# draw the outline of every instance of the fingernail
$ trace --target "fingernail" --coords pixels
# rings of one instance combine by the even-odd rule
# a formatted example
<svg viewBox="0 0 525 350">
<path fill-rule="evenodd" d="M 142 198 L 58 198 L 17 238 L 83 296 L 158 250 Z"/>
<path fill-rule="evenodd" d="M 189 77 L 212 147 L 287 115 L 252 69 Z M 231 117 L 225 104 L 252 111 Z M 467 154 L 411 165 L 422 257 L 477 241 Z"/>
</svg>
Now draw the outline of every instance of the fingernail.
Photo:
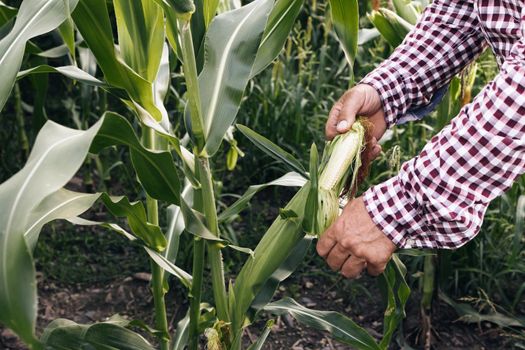
<svg viewBox="0 0 525 350">
<path fill-rule="evenodd" d="M 340 131 L 345 131 L 347 130 L 349 126 L 347 121 L 345 120 L 340 121 L 337 125 L 337 130 Z"/>
</svg>

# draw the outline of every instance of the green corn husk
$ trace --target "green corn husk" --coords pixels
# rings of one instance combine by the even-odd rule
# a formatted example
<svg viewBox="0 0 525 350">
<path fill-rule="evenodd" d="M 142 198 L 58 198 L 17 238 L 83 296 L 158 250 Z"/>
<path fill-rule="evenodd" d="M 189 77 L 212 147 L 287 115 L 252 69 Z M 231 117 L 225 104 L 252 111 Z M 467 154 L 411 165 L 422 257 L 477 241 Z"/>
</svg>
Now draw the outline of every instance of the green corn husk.
<svg viewBox="0 0 525 350">
<path fill-rule="evenodd" d="M 288 215 L 279 215 L 267 231 L 255 249 L 253 257 L 248 258 L 237 278 L 230 296 L 230 313 L 232 317 L 232 329 L 237 337 L 245 325 L 247 312 L 255 298 L 272 275 L 287 258 L 291 251 L 305 237 L 305 231 L 320 234 L 335 220 L 339 212 L 339 196 L 344 189 L 346 183 L 350 179 L 350 190 L 354 187 L 361 162 L 360 154 L 365 140 L 365 127 L 358 120 L 348 133 L 338 136 L 326 145 L 321 164 L 318 169 L 319 178 L 317 182 L 317 173 L 312 174 L 316 169 L 311 166 L 310 173 L 311 180 L 304 185 L 281 212 Z M 311 158 L 317 161 L 315 146 L 312 151 L 316 155 Z M 312 184 L 317 184 L 317 188 L 312 188 Z M 316 205 L 310 206 L 313 200 Z M 315 219 L 312 224 L 311 215 Z"/>
<path fill-rule="evenodd" d="M 318 195 L 317 226 L 316 233 L 321 235 L 335 220 L 339 214 L 339 198 L 350 178 L 349 189 L 351 192 L 355 188 L 358 171 L 361 165 L 361 153 L 365 139 L 365 128 L 360 121 L 354 123 L 351 130 L 344 134 L 336 136 L 333 140 L 326 145 L 321 166 L 318 187 Z"/>
</svg>

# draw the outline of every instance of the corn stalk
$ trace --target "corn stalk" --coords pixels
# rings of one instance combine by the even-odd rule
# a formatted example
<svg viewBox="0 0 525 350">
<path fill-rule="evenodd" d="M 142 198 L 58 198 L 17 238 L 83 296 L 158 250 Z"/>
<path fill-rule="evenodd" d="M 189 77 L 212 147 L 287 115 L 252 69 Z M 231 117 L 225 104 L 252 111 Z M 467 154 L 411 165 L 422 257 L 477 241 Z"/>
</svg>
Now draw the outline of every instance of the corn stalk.
<svg viewBox="0 0 525 350">
<path fill-rule="evenodd" d="M 24 0 L 11 32 L 0 40 L 0 70 L 6 81 L 0 87 L 0 108 L 4 104 L 16 79 L 27 43 L 33 36 L 50 31 L 67 20 L 66 40 L 69 54 L 74 54 L 72 38 L 76 28 L 96 60 L 103 78 L 98 79 L 77 66 L 55 67 L 41 65 L 19 73 L 19 78 L 38 73 L 56 73 L 102 90 L 128 109 L 127 116 L 138 121 L 143 139 L 138 138 L 135 129 L 125 117 L 107 111 L 88 130 L 73 130 L 51 122 L 46 123 L 38 135 L 26 165 L 8 181 L 0 185 L 0 307 L 0 321 L 12 329 L 34 349 L 69 349 L 109 347 L 123 349 L 153 349 L 150 343 L 127 328 L 130 322 L 118 319 L 92 325 L 79 325 L 67 320 L 52 322 L 40 338 L 35 335 L 36 305 L 37 300 L 35 271 L 32 253 L 43 225 L 55 219 L 66 219 L 78 225 L 98 226 L 115 231 L 142 246 L 151 260 L 156 336 L 161 349 L 168 349 L 170 337 L 179 348 L 198 349 L 203 327 L 210 344 L 235 349 L 240 349 L 243 329 L 253 318 L 254 305 L 276 314 L 287 312 L 306 324 L 333 332 L 337 340 L 366 349 L 381 348 L 366 331 L 341 314 L 307 309 L 291 300 L 268 303 L 277 285 L 297 267 L 311 241 L 304 234 L 322 232 L 338 213 L 338 196 L 346 180 L 351 179 L 347 168 L 358 169 L 363 136 L 357 123 L 349 137 L 340 137 L 325 149 L 326 156 L 319 163 L 316 148 L 312 148 L 309 176 L 298 161 L 272 144 L 262 142 L 298 173 L 256 187 L 219 215 L 217 211 L 213 177 L 212 160 L 233 123 L 249 80 L 271 63 L 281 50 L 302 6 L 302 0 L 256 0 L 245 6 L 214 16 L 218 2 L 201 3 L 188 0 L 129 1 L 81 0 L 60 1 Z M 63 188 L 79 169 L 89 153 L 97 154 L 106 147 L 127 147 L 134 171 L 146 196 L 145 200 L 131 201 L 126 197 L 99 193 L 77 193 Z M 219 223 L 231 214 L 240 212 L 257 191 L 269 185 L 302 186 L 296 196 L 283 210 L 254 251 L 234 246 L 220 235 Z M 187 110 L 185 114 L 186 129 L 192 142 L 189 152 L 173 133 L 164 102 L 171 72 L 166 40 L 174 50 L 174 57 L 180 58 L 186 83 Z M 193 235 L 193 277 L 172 262 L 177 242 L 164 234 L 159 224 L 159 202 L 177 208 L 184 219 L 184 232 Z M 175 334 L 169 333 L 165 300 L 165 280 L 169 272 L 188 290 L 190 310 Z M 344 29 L 344 4 L 334 3 L 333 13 L 346 57 L 352 62 L 355 56 L 357 13 L 351 16 L 352 26 Z M 221 250 L 230 247 L 252 254 L 230 289 L 226 289 Z M 92 222 L 78 217 L 97 202 L 102 203 L 111 215 L 127 220 L 126 229 L 113 222 Z M 205 267 L 210 267 L 214 307 L 202 302 Z M 180 172 L 192 187 L 194 203 L 189 207 L 181 193 Z M 118 39 L 113 38 L 111 13 L 115 13 Z M 343 154 L 352 161 L 339 162 Z"/>
</svg>

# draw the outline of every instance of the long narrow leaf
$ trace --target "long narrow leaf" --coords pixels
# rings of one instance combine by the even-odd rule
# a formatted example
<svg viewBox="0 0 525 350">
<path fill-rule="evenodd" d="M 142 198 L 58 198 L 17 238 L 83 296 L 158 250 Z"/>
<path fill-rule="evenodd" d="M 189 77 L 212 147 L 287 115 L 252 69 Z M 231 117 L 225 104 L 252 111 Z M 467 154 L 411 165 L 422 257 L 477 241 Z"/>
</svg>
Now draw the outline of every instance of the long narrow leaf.
<svg viewBox="0 0 525 350">
<path fill-rule="evenodd" d="M 410 294 L 410 290 L 405 279 L 406 272 L 406 268 L 396 254 L 394 254 L 385 271 L 380 277 L 379 281 L 382 288 L 386 293 L 386 301 L 387 307 L 384 314 L 383 326 L 384 330 L 380 345 L 383 349 L 387 349 L 389 345 L 394 332 L 405 317 L 405 306 Z"/>
<path fill-rule="evenodd" d="M 306 236 L 295 246 L 290 254 L 286 259 L 265 283 L 252 303 L 252 307 L 256 312 L 256 313 L 263 309 L 272 299 L 280 283 L 287 279 L 298 267 L 304 260 L 305 256 L 311 245 L 313 238 L 310 236 Z M 255 314 L 252 318 L 255 318 Z"/>
<path fill-rule="evenodd" d="M 330 7 L 331 15 L 337 37 L 343 49 L 347 61 L 350 66 L 350 71 L 353 72 L 353 66 L 357 52 L 359 27 L 359 5 L 357 0 L 330 0 Z"/>
<path fill-rule="evenodd" d="M 104 87 L 108 87 L 106 84 L 88 73 L 80 69 L 76 66 L 68 66 L 54 67 L 47 65 L 42 65 L 35 67 L 22 71 L 17 74 L 17 79 L 21 79 L 29 75 L 36 74 L 55 73 L 59 73 L 70 79 L 76 80 L 89 85 L 96 86 Z"/>
<path fill-rule="evenodd" d="M 291 298 L 285 298 L 276 302 L 266 305 L 265 310 L 277 315 L 289 314 L 295 318 L 299 322 L 319 330 L 328 331 L 334 338 L 343 343 L 354 346 L 359 349 L 381 349 L 370 335 L 361 327 L 344 315 L 331 311 L 321 311 L 309 309 L 301 305 Z"/>
<path fill-rule="evenodd" d="M 205 61 L 203 69 L 199 77 L 199 88 L 201 95 L 201 108 L 203 115 L 207 154 L 213 155 L 219 147 L 227 130 L 235 120 L 244 91 L 249 79 L 267 19 L 273 4 L 273 0 L 256 0 L 239 9 L 228 12 L 215 17 L 211 23 L 207 32 L 205 42 Z"/>
<path fill-rule="evenodd" d="M 8 22 L 15 17 L 18 11 L 16 8 L 7 5 L 1 1 L 0 2 L 0 27 L 7 23 Z"/>
<path fill-rule="evenodd" d="M 39 233 L 44 225 L 49 222 L 58 219 L 66 219 L 75 217 L 82 214 L 89 209 L 100 196 L 100 194 L 81 193 L 70 191 L 62 188 L 48 196 L 31 212 L 24 233 L 25 238 L 31 251 L 33 251 L 37 241 Z"/>
<path fill-rule="evenodd" d="M 301 163 L 294 157 L 279 146 L 274 143 L 268 139 L 249 128 L 241 124 L 237 124 L 238 130 L 242 133 L 255 145 L 260 149 L 278 161 L 282 162 L 293 171 L 297 172 L 302 175 L 306 178 L 308 178 L 306 171 Z"/>
<path fill-rule="evenodd" d="M 304 0 L 277 0 L 269 16 L 261 42 L 257 52 L 256 59 L 251 72 L 251 77 L 256 76 L 265 68 L 278 56 L 287 40 L 304 3 Z"/>
<path fill-rule="evenodd" d="M 3 108 L 14 84 L 23 59 L 26 43 L 32 38 L 48 32 L 56 28 L 69 17 L 68 9 L 73 10 L 77 4 L 78 0 L 25 0 L 22 3 L 17 15 L 14 26 L 8 35 L 3 38 L 0 42 L 0 76 L 2 76 L 2 84 L 0 84 L 0 110 Z"/>
<path fill-rule="evenodd" d="M 115 49 L 112 33 L 112 28 L 106 2 L 105 0 L 80 0 L 75 10 L 72 14 L 75 23 L 85 41 L 95 56 L 107 82 L 112 86 L 124 89 L 130 97 L 125 101 L 130 107 L 135 109 L 136 113 L 143 123 L 163 133 L 170 134 L 169 130 L 165 129 L 158 123 L 163 120 L 163 114 L 158 108 L 155 102 L 154 91 L 152 86 L 152 82 L 146 80 L 126 64 L 124 64 Z"/>
<path fill-rule="evenodd" d="M 30 214 L 42 200 L 64 186 L 77 171 L 84 160 L 86 156 L 92 141 L 102 124 L 102 120 L 88 130 L 82 131 L 66 128 L 49 121 L 41 130 L 36 140 L 32 151 L 24 168 L 0 186 L 0 321 L 12 329 L 23 339 L 28 343 L 33 343 L 33 333 L 36 316 L 36 289 L 35 272 L 31 255 L 24 238 Z"/>
<path fill-rule="evenodd" d="M 112 349 L 127 350 L 153 350 L 154 348 L 151 344 L 140 335 L 120 325 L 110 322 L 98 323 L 91 325 L 80 325 L 68 320 L 58 319 L 51 323 L 46 330 L 42 339 L 46 349 L 53 350 L 103 349 L 106 350 Z"/>
<path fill-rule="evenodd" d="M 124 117 L 108 111 L 105 115 L 105 121 L 101 129 L 97 135 L 92 145 L 91 152 L 97 153 L 103 148 L 115 145 L 124 145 L 129 147 L 133 165 L 136 170 L 140 181 L 148 194 L 154 198 L 166 201 L 173 204 L 178 204 L 180 195 L 180 184 L 177 173 L 176 166 L 170 153 L 162 151 L 152 151 L 145 148 L 138 139 L 130 123 Z"/>
<path fill-rule="evenodd" d="M 130 202 L 128 198 L 124 196 L 116 197 L 111 197 L 104 192 L 101 197 L 102 200 L 112 215 L 119 217 L 126 217 L 129 225 L 133 233 L 145 243 L 149 247 L 155 250 L 160 251 L 164 250 L 166 246 L 166 239 L 159 226 L 148 222 L 145 209 L 142 202 Z"/>
<path fill-rule="evenodd" d="M 296 246 L 304 236 L 302 225 L 305 204 L 309 191 L 309 182 L 302 187 L 285 208 L 286 211 L 293 211 L 297 217 L 285 218 L 281 216 L 277 217 L 256 247 L 254 257 L 247 260 L 236 279 L 233 292 L 230 297 L 230 303 L 233 307 L 232 314 L 232 318 L 233 328 L 235 332 L 239 332 L 243 325 L 247 316 L 247 312 L 257 295 L 260 293 L 266 282 L 288 257 Z"/>
<path fill-rule="evenodd" d="M 148 254 L 152 259 L 157 264 L 163 269 L 178 278 L 183 284 L 183 285 L 189 289 L 191 289 L 192 277 L 190 274 L 175 265 L 169 261 L 163 256 L 157 252 L 145 247 L 145 249 Z"/>
<path fill-rule="evenodd" d="M 233 216 L 241 212 L 249 203 L 249 202 L 253 197 L 256 194 L 260 191 L 270 186 L 302 187 L 306 183 L 306 179 L 298 174 L 293 172 L 291 172 L 273 181 L 263 184 L 250 186 L 246 192 L 235 202 L 221 213 L 218 217 L 219 222 L 223 222 L 227 220 Z"/>
<path fill-rule="evenodd" d="M 153 82 L 156 78 L 161 58 L 163 44 L 164 40 L 164 28 L 163 13 L 160 7 L 153 1 L 129 0 L 114 0 L 114 4 L 117 26 L 120 51 L 124 60 L 132 69 L 149 82 Z"/>
</svg>

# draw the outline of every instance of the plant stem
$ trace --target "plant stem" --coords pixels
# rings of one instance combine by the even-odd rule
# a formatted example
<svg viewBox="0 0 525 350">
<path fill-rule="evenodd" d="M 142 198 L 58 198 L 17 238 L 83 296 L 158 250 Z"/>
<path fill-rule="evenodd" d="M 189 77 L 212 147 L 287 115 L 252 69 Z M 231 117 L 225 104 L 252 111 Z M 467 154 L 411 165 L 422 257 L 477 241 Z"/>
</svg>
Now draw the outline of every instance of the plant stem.
<svg viewBox="0 0 525 350">
<path fill-rule="evenodd" d="M 431 308 L 434 291 L 435 269 L 435 263 L 434 256 L 430 255 L 424 257 L 424 264 L 423 287 L 423 292 L 421 304 L 424 309 L 428 310 Z"/>
<path fill-rule="evenodd" d="M 187 90 L 191 119 L 191 130 L 190 134 L 199 151 L 203 150 L 205 141 L 204 137 L 203 122 L 201 109 L 201 105 L 196 65 L 190 21 L 179 20 L 179 28 L 181 39 L 181 49 L 183 61 L 183 69 Z"/>
<path fill-rule="evenodd" d="M 205 259 L 205 242 L 199 237 L 194 238 L 193 257 L 193 269 L 192 273 L 193 279 L 190 298 L 190 308 L 189 341 L 188 350 L 197 350 L 199 343 L 199 332 L 200 304 L 202 291 L 203 275 Z"/>
<path fill-rule="evenodd" d="M 22 101 L 20 88 L 19 84 L 15 84 L 14 92 L 15 98 L 15 112 L 18 129 L 18 134 L 24 158 L 26 158 L 29 154 L 29 143 L 27 135 L 25 129 L 25 123 L 24 114 L 22 108 Z"/>
<path fill-rule="evenodd" d="M 228 306 L 224 275 L 222 256 L 220 248 L 216 243 L 210 242 L 208 245 L 208 253 L 212 276 L 212 286 L 217 312 L 219 319 L 228 322 L 229 318 Z M 202 195 L 203 213 L 206 219 L 206 223 L 210 231 L 217 236 L 219 236 L 217 212 L 215 201 L 211 171 L 208 158 L 204 157 L 198 157 L 201 165 L 200 176 L 202 191 Z"/>
<path fill-rule="evenodd" d="M 161 350 L 169 350 L 169 332 L 167 318 L 165 299 L 165 293 L 163 285 L 163 270 L 151 259 L 152 285 L 155 310 L 156 328 L 162 333 L 158 337 Z M 158 201 L 147 195 L 146 197 L 147 215 L 148 222 L 155 225 L 159 225 L 158 208 Z M 147 148 L 154 150 L 156 147 L 156 135 L 153 129 L 145 129 L 144 140 Z"/>
</svg>

